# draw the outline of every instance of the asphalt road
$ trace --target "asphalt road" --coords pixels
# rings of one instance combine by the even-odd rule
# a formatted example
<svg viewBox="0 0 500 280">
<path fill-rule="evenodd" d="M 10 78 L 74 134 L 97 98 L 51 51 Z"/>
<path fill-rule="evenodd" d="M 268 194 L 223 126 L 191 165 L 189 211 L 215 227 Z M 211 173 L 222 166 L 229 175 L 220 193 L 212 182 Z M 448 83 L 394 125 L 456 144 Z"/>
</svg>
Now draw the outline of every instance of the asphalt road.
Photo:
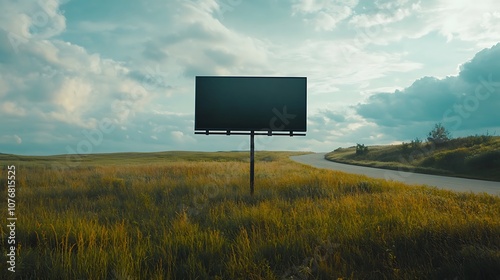
<svg viewBox="0 0 500 280">
<path fill-rule="evenodd" d="M 451 177 L 423 174 L 375 168 L 344 164 L 329 161 L 324 159 L 324 153 L 316 153 L 290 157 L 291 159 L 300 163 L 313 166 L 319 168 L 336 170 L 348 173 L 360 174 L 375 178 L 380 178 L 388 180 L 400 181 L 408 184 L 433 186 L 444 189 L 466 192 L 485 193 L 500 196 L 500 182 L 497 182 Z"/>
</svg>

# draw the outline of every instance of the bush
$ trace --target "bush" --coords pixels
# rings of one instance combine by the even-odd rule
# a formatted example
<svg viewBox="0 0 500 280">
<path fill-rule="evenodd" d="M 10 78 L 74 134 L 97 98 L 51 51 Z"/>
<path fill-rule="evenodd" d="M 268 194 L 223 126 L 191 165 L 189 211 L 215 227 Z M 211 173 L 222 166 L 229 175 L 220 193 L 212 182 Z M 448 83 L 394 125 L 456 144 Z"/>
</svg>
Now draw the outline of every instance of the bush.
<svg viewBox="0 0 500 280">
<path fill-rule="evenodd" d="M 427 138 L 429 142 L 433 142 L 437 144 L 445 143 L 451 139 L 450 132 L 440 123 L 436 123 L 434 129 L 429 132 L 428 134 L 428 138 Z"/>
<path fill-rule="evenodd" d="M 412 151 L 416 150 L 420 148 L 422 143 L 422 139 L 421 141 L 418 137 L 416 138 L 415 139 L 411 141 L 410 146 L 412 150 Z"/>
<path fill-rule="evenodd" d="M 416 138 L 409 143 L 407 143 L 403 142 L 401 148 L 401 153 L 406 156 L 412 153 L 413 152 L 418 151 L 421 147 L 422 141 L 418 138 Z"/>
<path fill-rule="evenodd" d="M 466 166 L 471 169 L 477 170 L 478 169 L 488 169 L 499 168 L 500 166 L 500 151 L 496 150 L 494 151 L 490 151 L 470 157 L 467 158 L 465 162 Z"/>
<path fill-rule="evenodd" d="M 410 144 L 408 143 L 402 142 L 401 149 L 401 153 L 404 155 L 409 155 L 411 152 Z"/>
<path fill-rule="evenodd" d="M 492 136 L 482 135 L 478 135 L 474 136 L 469 136 L 461 139 L 462 145 L 466 147 L 472 147 L 478 145 L 484 144 L 490 142 L 493 138 Z"/>
<path fill-rule="evenodd" d="M 435 164 L 438 168 L 447 170 L 456 171 L 463 171 L 465 168 L 465 159 L 468 154 L 468 149 L 464 148 L 460 148 L 453 150 L 444 152 L 437 154 L 435 158 L 436 160 Z"/>
<path fill-rule="evenodd" d="M 356 155 L 364 155 L 368 153 L 368 147 L 363 144 L 357 144 L 356 149 Z"/>
</svg>

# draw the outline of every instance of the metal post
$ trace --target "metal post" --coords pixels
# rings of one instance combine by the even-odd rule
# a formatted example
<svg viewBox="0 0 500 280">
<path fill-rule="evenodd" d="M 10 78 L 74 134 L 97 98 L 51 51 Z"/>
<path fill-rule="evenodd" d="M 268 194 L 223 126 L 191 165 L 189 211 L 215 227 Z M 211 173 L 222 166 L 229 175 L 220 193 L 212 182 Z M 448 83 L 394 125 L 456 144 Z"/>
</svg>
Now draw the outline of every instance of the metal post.
<svg viewBox="0 0 500 280">
<path fill-rule="evenodd" d="M 254 131 L 251 131 L 250 138 L 250 193 L 253 197 L 254 191 Z"/>
</svg>

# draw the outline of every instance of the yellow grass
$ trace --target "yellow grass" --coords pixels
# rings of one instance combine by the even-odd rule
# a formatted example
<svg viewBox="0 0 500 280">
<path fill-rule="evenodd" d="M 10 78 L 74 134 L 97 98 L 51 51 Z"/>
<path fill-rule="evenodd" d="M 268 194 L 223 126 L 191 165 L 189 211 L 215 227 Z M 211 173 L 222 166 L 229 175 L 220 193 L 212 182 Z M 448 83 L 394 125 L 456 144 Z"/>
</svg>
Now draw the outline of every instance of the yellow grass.
<svg viewBox="0 0 500 280">
<path fill-rule="evenodd" d="M 262 152 L 256 164 L 256 191 L 253 197 L 249 195 L 247 162 L 235 153 L 216 153 L 204 155 L 199 163 L 188 154 L 189 162 L 181 158 L 168 162 L 135 161 L 137 163 L 90 161 L 72 168 L 63 169 L 17 161 L 17 248 L 18 262 L 15 276 L 19 279 L 338 279 L 430 278 L 449 279 L 495 279 L 500 273 L 500 198 L 487 195 L 457 193 L 317 169 L 295 163 L 287 159 L 289 153 Z M 2 195 L 6 198 L 5 181 L 2 176 Z M 2 274 L 6 274 L 6 264 L 3 260 L 0 266 Z M 6 206 L 2 203 L 2 216 L 6 217 Z M 6 227 L 2 227 L 0 233 L 6 237 Z M 4 241 L 1 246 L 4 253 L 7 245 Z M 206 161 L 214 157 L 218 158 L 217 162 Z M 268 161 L 262 161 L 264 153 Z"/>
</svg>

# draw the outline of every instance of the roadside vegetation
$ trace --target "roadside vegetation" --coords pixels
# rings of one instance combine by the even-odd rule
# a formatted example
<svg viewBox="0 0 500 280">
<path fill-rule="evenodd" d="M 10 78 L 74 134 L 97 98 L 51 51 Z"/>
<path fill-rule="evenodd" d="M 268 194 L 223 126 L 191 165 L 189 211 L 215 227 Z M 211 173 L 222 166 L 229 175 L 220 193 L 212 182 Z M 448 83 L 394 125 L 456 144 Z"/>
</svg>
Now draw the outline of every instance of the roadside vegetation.
<svg viewBox="0 0 500 280">
<path fill-rule="evenodd" d="M 293 162 L 287 158 L 298 153 L 278 152 L 256 152 L 255 196 L 249 196 L 248 177 L 248 153 L 231 152 L 209 153 L 172 152 L 168 153 L 91 155 L 66 161 L 67 157 L 25 157 L 0 155 L 2 166 L 0 182 L 2 196 L 6 197 L 6 165 L 16 165 L 17 236 L 17 265 L 15 274 L 6 273 L 6 261 L 0 261 L 2 279 L 301 279 L 496 279 L 500 273 L 500 198 L 484 194 L 459 193 L 420 186 L 413 186 L 334 171 L 317 169 Z M 2 201 L 0 214 L 5 218 L 7 206 Z M 4 225 L 0 230 L 3 241 L 7 235 Z M 0 248 L 5 253 L 7 244 L 2 241 Z"/>
<path fill-rule="evenodd" d="M 438 123 L 430 133 L 425 141 L 417 138 L 409 142 L 398 145 L 374 146 L 364 147 L 365 152 L 360 154 L 360 143 L 356 147 L 344 148 L 339 148 L 325 155 L 326 159 L 337 162 L 397 170 L 451 176 L 500 181 L 500 136 L 480 135 L 456 138 L 451 138 L 449 132 Z"/>
</svg>

